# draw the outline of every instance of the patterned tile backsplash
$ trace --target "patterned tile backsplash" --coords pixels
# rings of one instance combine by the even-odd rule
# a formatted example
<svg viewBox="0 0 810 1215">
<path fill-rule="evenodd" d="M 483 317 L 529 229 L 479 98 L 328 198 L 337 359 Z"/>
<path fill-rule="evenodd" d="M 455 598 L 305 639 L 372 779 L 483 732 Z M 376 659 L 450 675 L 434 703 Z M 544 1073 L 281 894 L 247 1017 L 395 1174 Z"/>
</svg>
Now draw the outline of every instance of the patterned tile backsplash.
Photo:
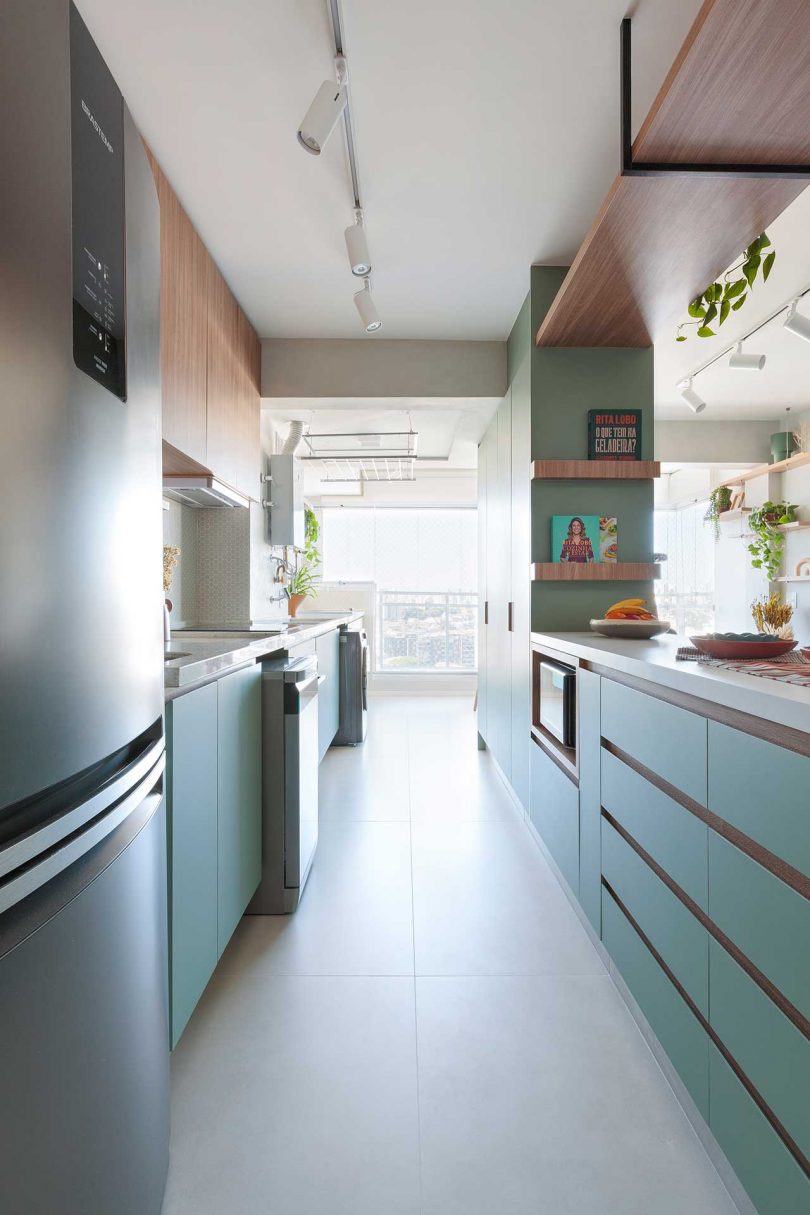
<svg viewBox="0 0 810 1215">
<path fill-rule="evenodd" d="M 273 580 L 275 564 L 271 557 L 282 552 L 266 544 L 264 511 L 257 503 L 251 503 L 250 509 L 194 508 L 171 502 L 169 511 L 164 512 L 164 543 L 177 545 L 181 552 L 170 595 L 173 603 L 172 627 L 202 623 L 238 623 L 286 613 L 284 594 Z"/>
</svg>

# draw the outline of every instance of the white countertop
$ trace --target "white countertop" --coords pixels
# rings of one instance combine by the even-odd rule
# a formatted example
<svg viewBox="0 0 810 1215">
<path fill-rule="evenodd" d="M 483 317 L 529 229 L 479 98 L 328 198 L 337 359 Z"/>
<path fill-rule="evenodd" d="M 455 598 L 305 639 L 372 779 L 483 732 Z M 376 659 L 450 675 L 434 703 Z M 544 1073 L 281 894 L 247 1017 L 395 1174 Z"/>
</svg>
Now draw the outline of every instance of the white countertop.
<svg viewBox="0 0 810 1215">
<path fill-rule="evenodd" d="M 533 633 L 532 641 L 623 673 L 730 708 L 810 733 L 810 688 L 728 670 L 691 661 L 680 661 L 675 658 L 678 647 L 691 645 L 688 638 L 667 634 L 648 641 L 608 639 L 591 632 L 569 633 Z"/>
<path fill-rule="evenodd" d="M 216 678 L 243 665 L 257 661 L 269 654 L 286 650 L 312 640 L 343 625 L 362 619 L 363 613 L 357 610 L 295 619 L 285 632 L 268 634 L 258 631 L 255 637 L 246 635 L 250 630 L 238 631 L 232 636 L 213 637 L 193 630 L 177 630 L 172 633 L 169 650 L 184 655 L 164 663 L 164 683 L 166 700 L 170 700 L 212 678 Z"/>
</svg>

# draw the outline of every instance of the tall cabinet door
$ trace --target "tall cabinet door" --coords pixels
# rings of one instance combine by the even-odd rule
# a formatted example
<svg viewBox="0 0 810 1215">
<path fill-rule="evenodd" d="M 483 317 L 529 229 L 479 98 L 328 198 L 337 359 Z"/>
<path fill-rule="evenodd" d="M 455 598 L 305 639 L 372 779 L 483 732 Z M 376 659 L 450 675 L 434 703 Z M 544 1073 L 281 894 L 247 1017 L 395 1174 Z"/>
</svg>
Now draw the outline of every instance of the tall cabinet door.
<svg viewBox="0 0 810 1215">
<path fill-rule="evenodd" d="M 508 583 L 512 604 L 511 618 L 512 630 L 509 636 L 509 656 L 511 671 L 510 704 L 511 729 L 511 786 L 526 811 L 530 809 L 530 736 L 531 702 L 530 635 L 530 504 L 531 482 L 529 469 L 531 437 L 530 360 L 527 356 L 514 377 L 511 393 L 511 443 L 510 520 L 508 533 L 511 537 L 511 575 Z"/>
<path fill-rule="evenodd" d="M 498 409 L 494 476 L 487 481 L 494 487 L 495 510 L 488 504 L 488 552 L 490 607 L 489 641 L 494 653 L 488 653 L 488 670 L 490 674 L 488 707 L 490 744 L 495 758 L 507 779 L 511 774 L 511 636 L 508 625 L 511 596 L 511 548 L 509 540 L 511 521 L 511 389 Z"/>
<path fill-rule="evenodd" d="M 478 700 L 477 727 L 481 739 L 487 741 L 487 658 L 488 610 L 487 601 L 488 593 L 487 570 L 487 457 L 489 442 L 486 434 L 479 443 L 478 452 L 478 632 L 477 638 Z"/>
</svg>

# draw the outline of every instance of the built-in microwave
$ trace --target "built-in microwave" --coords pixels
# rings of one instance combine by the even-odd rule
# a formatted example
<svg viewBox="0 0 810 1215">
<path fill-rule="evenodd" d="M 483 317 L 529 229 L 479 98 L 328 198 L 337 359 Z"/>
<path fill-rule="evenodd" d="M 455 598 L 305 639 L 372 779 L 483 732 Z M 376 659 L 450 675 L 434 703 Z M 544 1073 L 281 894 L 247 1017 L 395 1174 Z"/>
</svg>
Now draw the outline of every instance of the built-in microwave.
<svg viewBox="0 0 810 1215">
<path fill-rule="evenodd" d="M 548 658 L 541 657 L 538 664 L 539 689 L 538 693 L 539 724 L 565 746 L 573 748 L 576 746 L 576 669 Z"/>
</svg>

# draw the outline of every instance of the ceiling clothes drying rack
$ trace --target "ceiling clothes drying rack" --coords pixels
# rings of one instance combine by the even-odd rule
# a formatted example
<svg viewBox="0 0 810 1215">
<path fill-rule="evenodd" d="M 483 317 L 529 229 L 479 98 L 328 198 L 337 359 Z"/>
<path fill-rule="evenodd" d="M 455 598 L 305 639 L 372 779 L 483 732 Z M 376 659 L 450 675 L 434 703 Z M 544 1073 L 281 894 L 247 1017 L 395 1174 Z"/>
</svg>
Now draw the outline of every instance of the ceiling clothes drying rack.
<svg viewBox="0 0 810 1215">
<path fill-rule="evenodd" d="M 398 432 L 359 432 L 336 434 L 306 434 L 302 437 L 308 453 L 299 457 L 304 461 L 321 463 L 323 471 L 322 480 L 326 482 L 415 481 L 418 433 L 410 430 Z"/>
</svg>

